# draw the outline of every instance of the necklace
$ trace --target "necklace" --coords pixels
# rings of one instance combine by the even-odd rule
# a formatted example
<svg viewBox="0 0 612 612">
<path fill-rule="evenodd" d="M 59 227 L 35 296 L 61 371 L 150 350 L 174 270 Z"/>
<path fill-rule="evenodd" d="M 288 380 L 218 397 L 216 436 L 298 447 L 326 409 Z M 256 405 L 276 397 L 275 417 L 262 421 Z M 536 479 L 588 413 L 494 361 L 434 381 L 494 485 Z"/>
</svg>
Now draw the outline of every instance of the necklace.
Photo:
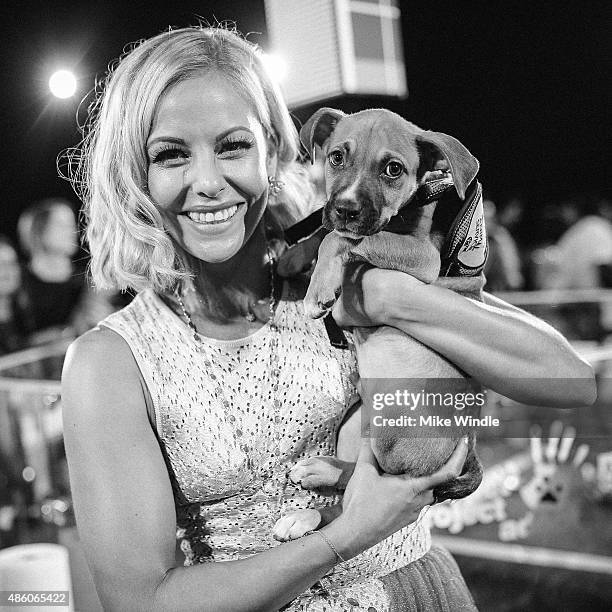
<svg viewBox="0 0 612 612">
<path fill-rule="evenodd" d="M 275 324 L 274 319 L 274 311 L 276 303 L 274 292 L 275 288 L 275 270 L 274 272 L 275 261 L 270 246 L 266 244 L 268 263 L 270 274 L 269 314 L 269 321 L 270 327 L 274 328 Z M 182 285 L 178 285 L 175 290 L 175 296 L 188 325 L 193 333 L 196 344 L 201 345 L 201 341 L 195 325 L 189 312 L 186 308 L 182 296 Z M 251 304 L 249 304 L 247 313 L 243 315 L 247 321 L 252 322 L 256 321 L 256 316 L 252 310 Z M 195 289 L 188 290 L 195 292 Z"/>
<path fill-rule="evenodd" d="M 189 313 L 183 307 L 182 295 L 189 293 L 195 293 L 197 301 L 201 304 L 203 303 L 197 294 L 196 289 L 192 286 L 185 287 L 181 286 L 180 292 L 178 286 L 175 292 L 176 298 L 186 319 Z M 246 313 L 242 313 L 242 315 L 247 321 L 251 323 L 256 321 L 258 317 L 256 315 L 253 309 L 253 302 L 249 302 L 246 309 Z M 274 299 L 274 283 L 272 278 L 270 282 L 271 286 L 269 300 L 270 298 L 270 316 L 268 320 L 273 321 L 273 309 L 275 304 Z M 188 323 L 191 329 L 192 325 L 189 322 L 192 318 L 189 318 Z M 261 299 L 258 303 L 262 303 L 266 300 Z M 270 266 L 272 266 L 272 260 L 270 260 Z M 267 253 L 270 253 L 269 248 Z"/>
<path fill-rule="evenodd" d="M 239 444 L 240 449 L 246 456 L 247 467 L 256 479 L 262 481 L 262 489 L 273 503 L 267 503 L 271 511 L 279 519 L 282 506 L 284 494 L 289 481 L 287 470 L 280 461 L 281 425 L 282 419 L 280 411 L 281 405 L 278 394 L 280 371 L 278 360 L 278 344 L 280 332 L 275 320 L 275 311 L 276 301 L 274 293 L 275 285 L 275 261 L 269 245 L 267 245 L 268 264 L 270 269 L 269 338 L 268 350 L 270 357 L 269 371 L 271 379 L 270 391 L 267 395 L 272 406 L 272 443 L 265 448 L 264 455 L 268 455 L 267 461 L 259 466 L 254 465 L 253 457 L 258 450 L 246 443 L 243 430 L 234 427 L 234 434 Z M 214 367 L 207 353 L 207 347 L 199 334 L 191 316 L 184 303 L 180 288 L 176 287 L 175 296 L 188 326 L 192 332 L 198 352 L 202 355 L 205 367 L 213 384 L 216 397 L 221 403 L 229 421 L 233 424 L 236 420 L 232 412 L 232 406 L 224 392 L 223 382 L 214 373 Z"/>
</svg>

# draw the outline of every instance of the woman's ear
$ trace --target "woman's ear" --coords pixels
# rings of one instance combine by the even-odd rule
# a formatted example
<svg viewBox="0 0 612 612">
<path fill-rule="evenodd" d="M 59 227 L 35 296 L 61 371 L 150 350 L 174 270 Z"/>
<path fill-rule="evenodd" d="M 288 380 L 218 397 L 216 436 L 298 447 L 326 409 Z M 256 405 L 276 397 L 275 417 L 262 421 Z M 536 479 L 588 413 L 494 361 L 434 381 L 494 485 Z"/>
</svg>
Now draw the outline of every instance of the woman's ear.
<svg viewBox="0 0 612 612">
<path fill-rule="evenodd" d="M 267 137 L 267 144 L 266 167 L 268 177 L 276 177 L 278 166 L 278 149 L 276 144 L 271 137 Z"/>
</svg>

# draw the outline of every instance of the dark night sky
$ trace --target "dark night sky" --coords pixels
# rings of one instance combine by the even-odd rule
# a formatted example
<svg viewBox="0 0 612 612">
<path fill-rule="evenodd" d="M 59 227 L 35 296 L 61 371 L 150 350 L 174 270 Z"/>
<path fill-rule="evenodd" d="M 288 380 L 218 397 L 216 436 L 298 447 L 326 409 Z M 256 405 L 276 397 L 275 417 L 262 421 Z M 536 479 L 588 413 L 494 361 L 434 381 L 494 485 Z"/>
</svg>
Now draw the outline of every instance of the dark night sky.
<svg viewBox="0 0 612 612">
<path fill-rule="evenodd" d="M 522 0 L 517 2 L 402 2 L 402 21 L 410 95 L 408 100 L 384 102 L 387 106 L 425 128 L 448 132 L 461 139 L 481 161 L 481 180 L 494 196 L 517 190 L 525 194 L 532 208 L 588 189 L 603 190 L 609 182 L 610 100 L 610 3 L 589 0 L 548 2 Z M 0 122 L 2 159 L 0 175 L 3 196 L 0 232 L 12 234 L 19 211 L 36 199 L 52 195 L 65 195 L 78 204 L 68 184 L 56 176 L 55 159 L 58 152 L 79 140 L 75 117 L 77 101 L 53 101 L 46 85 L 50 70 L 63 59 L 80 75 L 82 95 L 93 86 L 95 75 L 101 75 L 129 42 L 158 33 L 169 25 L 182 26 L 197 22 L 197 17 L 235 20 L 241 32 L 260 32 L 249 39 L 266 46 L 263 0 L 240 1 L 162 2 L 82 0 L 70 2 L 6 2 L 0 12 L 3 50 L 0 59 L 3 81 Z M 333 102 L 348 111 L 383 103 L 365 98 Z M 313 108 L 294 113 L 303 121 Z"/>
</svg>

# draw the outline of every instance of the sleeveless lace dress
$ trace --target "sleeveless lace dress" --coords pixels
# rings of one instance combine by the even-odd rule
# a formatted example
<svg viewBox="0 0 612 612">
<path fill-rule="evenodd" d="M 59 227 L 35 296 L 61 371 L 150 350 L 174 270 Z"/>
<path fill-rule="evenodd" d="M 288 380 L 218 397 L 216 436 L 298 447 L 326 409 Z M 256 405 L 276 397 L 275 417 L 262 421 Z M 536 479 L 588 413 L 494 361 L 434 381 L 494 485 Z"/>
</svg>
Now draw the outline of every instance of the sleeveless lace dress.
<svg viewBox="0 0 612 612">
<path fill-rule="evenodd" d="M 280 544 L 271 535 L 276 519 L 295 510 L 338 503 L 339 498 L 324 497 L 301 489 L 286 479 L 289 468 L 302 457 L 335 454 L 335 432 L 347 410 L 357 397 L 349 376 L 356 371 L 355 352 L 331 347 L 322 321 L 306 319 L 296 288 L 286 283 L 275 317 L 276 331 L 268 323 L 247 338 L 235 340 L 202 339 L 197 344 L 189 327 L 150 289 L 139 294 L 131 304 L 100 323 L 122 336 L 131 349 L 151 397 L 154 425 L 172 482 L 177 514 L 177 534 L 187 565 L 243 559 Z M 380 578 L 422 557 L 430 548 L 430 535 L 423 521 L 418 521 L 354 558 L 339 565 L 306 592 L 282 609 L 287 611 L 332 612 L 343 610 L 389 611 L 390 599 Z"/>
</svg>

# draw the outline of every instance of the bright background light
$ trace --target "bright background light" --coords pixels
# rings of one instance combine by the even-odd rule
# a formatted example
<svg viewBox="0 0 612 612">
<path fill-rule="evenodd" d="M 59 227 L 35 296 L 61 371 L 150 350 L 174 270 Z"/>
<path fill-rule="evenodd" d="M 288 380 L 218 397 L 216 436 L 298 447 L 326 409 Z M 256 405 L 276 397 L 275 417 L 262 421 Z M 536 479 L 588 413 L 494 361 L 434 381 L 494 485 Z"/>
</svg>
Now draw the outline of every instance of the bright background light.
<svg viewBox="0 0 612 612">
<path fill-rule="evenodd" d="M 59 70 L 52 74 L 49 80 L 49 87 L 53 95 L 62 99 L 68 98 L 74 95 L 76 91 L 77 85 L 76 77 L 73 73 L 67 70 Z"/>
<path fill-rule="evenodd" d="M 275 54 L 264 53 L 262 59 L 264 66 L 270 77 L 277 82 L 281 82 L 286 77 L 288 70 L 287 62 L 280 56 Z"/>
</svg>

